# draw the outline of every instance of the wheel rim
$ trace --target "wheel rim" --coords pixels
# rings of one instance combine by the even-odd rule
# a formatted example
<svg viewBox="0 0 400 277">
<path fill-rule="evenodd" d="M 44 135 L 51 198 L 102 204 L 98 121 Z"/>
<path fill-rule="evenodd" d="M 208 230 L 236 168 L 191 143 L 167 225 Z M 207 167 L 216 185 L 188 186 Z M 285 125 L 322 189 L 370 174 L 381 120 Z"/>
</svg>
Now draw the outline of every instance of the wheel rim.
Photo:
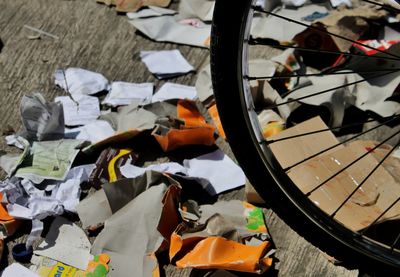
<svg viewBox="0 0 400 277">
<path fill-rule="evenodd" d="M 372 238 L 366 235 L 366 230 L 356 231 L 348 229 L 343 223 L 334 218 L 335 216 L 343 207 L 375 172 L 376 168 L 371 172 L 370 176 L 365 177 L 356 189 L 335 211 L 333 217 L 329 216 L 312 202 L 295 184 L 292 180 L 285 172 L 280 163 L 275 157 L 270 147 L 271 143 L 266 140 L 263 136 L 255 107 L 254 101 L 249 82 L 257 78 L 249 77 L 249 53 L 252 41 L 250 33 L 254 10 L 261 11 L 254 6 L 256 1 L 253 1 L 241 33 L 243 44 L 238 48 L 241 49 L 240 56 L 241 63 L 238 69 L 239 79 L 241 90 L 242 109 L 252 139 L 263 162 L 281 189 L 294 204 L 311 220 L 318 226 L 326 232 L 351 248 L 372 258 L 391 265 L 400 266 L 400 255 L 398 242 L 399 242 L 400 235 L 397 235 L 391 245 L 384 243 L 376 238 Z M 398 195 L 396 200 L 387 205 L 387 210 L 382 211 L 382 213 L 379 217 L 374 219 L 366 229 L 367 231 L 376 226 L 385 214 L 398 204 L 399 200 Z M 322 187 L 336 177 L 334 176 L 329 180 L 322 181 L 320 186 L 309 193 L 310 195 Z M 312 159 L 323 153 L 319 153 L 301 162 L 290 167 L 295 167 Z M 388 136 L 392 138 L 398 138 L 398 131 Z M 381 167 L 382 163 L 378 162 L 377 168 Z M 384 139 L 380 147 L 387 141 Z M 389 157 L 390 152 L 382 161 Z M 347 142 L 352 141 L 349 139 L 344 141 Z M 345 170 L 353 166 L 349 165 Z M 397 142 L 396 147 L 400 146 Z M 391 117 L 386 120 L 392 120 Z"/>
</svg>

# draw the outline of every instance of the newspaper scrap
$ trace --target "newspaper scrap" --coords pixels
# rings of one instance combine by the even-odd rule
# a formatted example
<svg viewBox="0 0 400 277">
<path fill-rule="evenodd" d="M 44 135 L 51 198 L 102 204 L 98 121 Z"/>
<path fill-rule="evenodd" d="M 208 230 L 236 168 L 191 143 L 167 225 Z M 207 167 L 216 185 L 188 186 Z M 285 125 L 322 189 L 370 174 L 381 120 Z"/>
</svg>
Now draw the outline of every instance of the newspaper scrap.
<svg viewBox="0 0 400 277">
<path fill-rule="evenodd" d="M 44 179 L 59 180 L 64 180 L 79 150 L 78 148 L 82 145 L 82 141 L 80 140 L 62 139 L 64 140 L 52 141 L 34 142 L 31 149 L 31 152 L 28 159 L 26 159 L 16 173 L 16 176 L 22 178 L 26 178 L 35 183 L 41 183 Z"/>
</svg>

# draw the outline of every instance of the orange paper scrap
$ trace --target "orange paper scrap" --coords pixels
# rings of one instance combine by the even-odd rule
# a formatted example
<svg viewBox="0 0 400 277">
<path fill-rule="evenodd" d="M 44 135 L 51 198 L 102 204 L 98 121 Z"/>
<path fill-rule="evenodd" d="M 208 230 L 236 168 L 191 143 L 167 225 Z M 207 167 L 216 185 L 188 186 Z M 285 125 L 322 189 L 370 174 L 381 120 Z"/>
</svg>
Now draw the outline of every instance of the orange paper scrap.
<svg viewBox="0 0 400 277">
<path fill-rule="evenodd" d="M 191 251 L 182 258 L 176 262 L 177 267 L 180 268 L 190 267 L 202 269 L 222 269 L 246 272 L 261 273 L 271 266 L 272 262 L 272 259 L 268 257 L 264 257 L 265 253 L 268 248 L 269 242 L 264 242 L 257 246 L 246 245 L 233 241 L 228 240 L 222 237 L 208 237 L 199 242 Z M 179 241 L 178 235 L 174 234 L 170 244 Z"/>
</svg>

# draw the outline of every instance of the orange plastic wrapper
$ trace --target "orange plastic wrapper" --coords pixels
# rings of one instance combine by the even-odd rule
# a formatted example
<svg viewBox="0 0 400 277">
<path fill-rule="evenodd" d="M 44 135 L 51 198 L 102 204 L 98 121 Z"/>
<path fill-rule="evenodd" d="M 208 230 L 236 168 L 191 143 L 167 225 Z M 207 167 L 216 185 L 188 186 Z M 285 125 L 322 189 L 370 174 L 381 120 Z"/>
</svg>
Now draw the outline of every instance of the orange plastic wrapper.
<svg viewBox="0 0 400 277">
<path fill-rule="evenodd" d="M 219 133 L 222 138 L 226 139 L 226 136 L 224 131 L 222 125 L 217 108 L 216 104 L 214 104 L 208 108 L 208 111 L 213 121 L 216 126 Z"/>
<path fill-rule="evenodd" d="M 0 205 L 0 223 L 1 227 L 6 233 L 5 235 L 9 236 L 13 234 L 17 229 L 20 226 L 21 222 L 20 220 L 17 220 L 10 216 L 8 212 L 1 203 Z M 3 198 L 3 195 L 4 194 L 0 193 L 0 202 Z"/>
<path fill-rule="evenodd" d="M 179 120 L 182 120 L 183 124 L 177 129 L 171 128 L 165 133 L 160 132 L 160 130 L 156 128 L 152 134 L 165 152 L 170 151 L 185 145 L 213 145 L 215 141 L 214 134 L 215 128 L 206 122 L 205 119 L 198 110 L 193 101 L 179 100 L 177 104 L 177 116 Z"/>
<path fill-rule="evenodd" d="M 169 5 L 170 1 L 171 0 L 96 0 L 97 2 L 102 3 L 108 5 L 112 5 L 116 6 L 116 11 L 121 12 L 134 12 L 144 6 L 154 6 L 165 7 Z"/>
</svg>

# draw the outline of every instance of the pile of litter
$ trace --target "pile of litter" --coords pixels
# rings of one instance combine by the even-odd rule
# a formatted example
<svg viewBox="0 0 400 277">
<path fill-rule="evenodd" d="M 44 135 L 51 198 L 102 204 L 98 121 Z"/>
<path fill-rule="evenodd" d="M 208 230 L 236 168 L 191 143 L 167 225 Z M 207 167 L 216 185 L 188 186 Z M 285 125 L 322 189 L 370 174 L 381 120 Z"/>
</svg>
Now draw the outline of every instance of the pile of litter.
<svg viewBox="0 0 400 277">
<path fill-rule="evenodd" d="M 207 122 L 196 106 L 196 88 L 167 82 L 155 94 L 153 83 L 136 84 L 119 81 L 110 83 L 102 74 L 78 68 L 57 69 L 54 75 L 56 84 L 70 95 L 56 97 L 53 102 L 48 102 L 39 93 L 23 97 L 20 108 L 24 130 L 6 137 L 7 143 L 21 149 L 21 154 L 5 154 L 0 157 L 0 165 L 9 175 L 0 185 L 2 199 L 1 224 L 4 238 L 13 235 L 20 225 L 32 221 L 32 228 L 25 244 L 16 245 L 14 258 L 18 261 L 32 263 L 31 269 L 41 276 L 60 268 L 82 276 L 106 276 L 129 276 L 131 271 L 140 276 L 149 276 L 159 271 L 159 264 L 173 263 L 179 268 L 191 267 L 196 268 L 225 269 L 261 273 L 271 266 L 272 260 L 267 253 L 271 243 L 264 221 L 263 210 L 239 200 L 211 203 L 214 195 L 245 185 L 246 179 L 240 167 L 214 145 L 217 136 L 215 126 Z M 151 152 L 175 153 L 180 149 L 189 156 L 182 159 L 142 166 Z M 44 221 L 49 218 L 54 218 L 43 242 L 34 247 L 45 229 Z M 199 156 L 189 155 L 190 147 L 205 146 Z M 26 269 L 13 265 L 4 272 L 22 272 Z M 78 215 L 83 229 L 71 221 L 73 213 Z M 90 243 L 85 231 L 95 236 L 94 244 Z M 175 50 L 174 57 L 180 57 Z M 160 66 L 153 61 L 153 67 Z M 153 53 L 161 55 L 168 52 Z"/>
</svg>

